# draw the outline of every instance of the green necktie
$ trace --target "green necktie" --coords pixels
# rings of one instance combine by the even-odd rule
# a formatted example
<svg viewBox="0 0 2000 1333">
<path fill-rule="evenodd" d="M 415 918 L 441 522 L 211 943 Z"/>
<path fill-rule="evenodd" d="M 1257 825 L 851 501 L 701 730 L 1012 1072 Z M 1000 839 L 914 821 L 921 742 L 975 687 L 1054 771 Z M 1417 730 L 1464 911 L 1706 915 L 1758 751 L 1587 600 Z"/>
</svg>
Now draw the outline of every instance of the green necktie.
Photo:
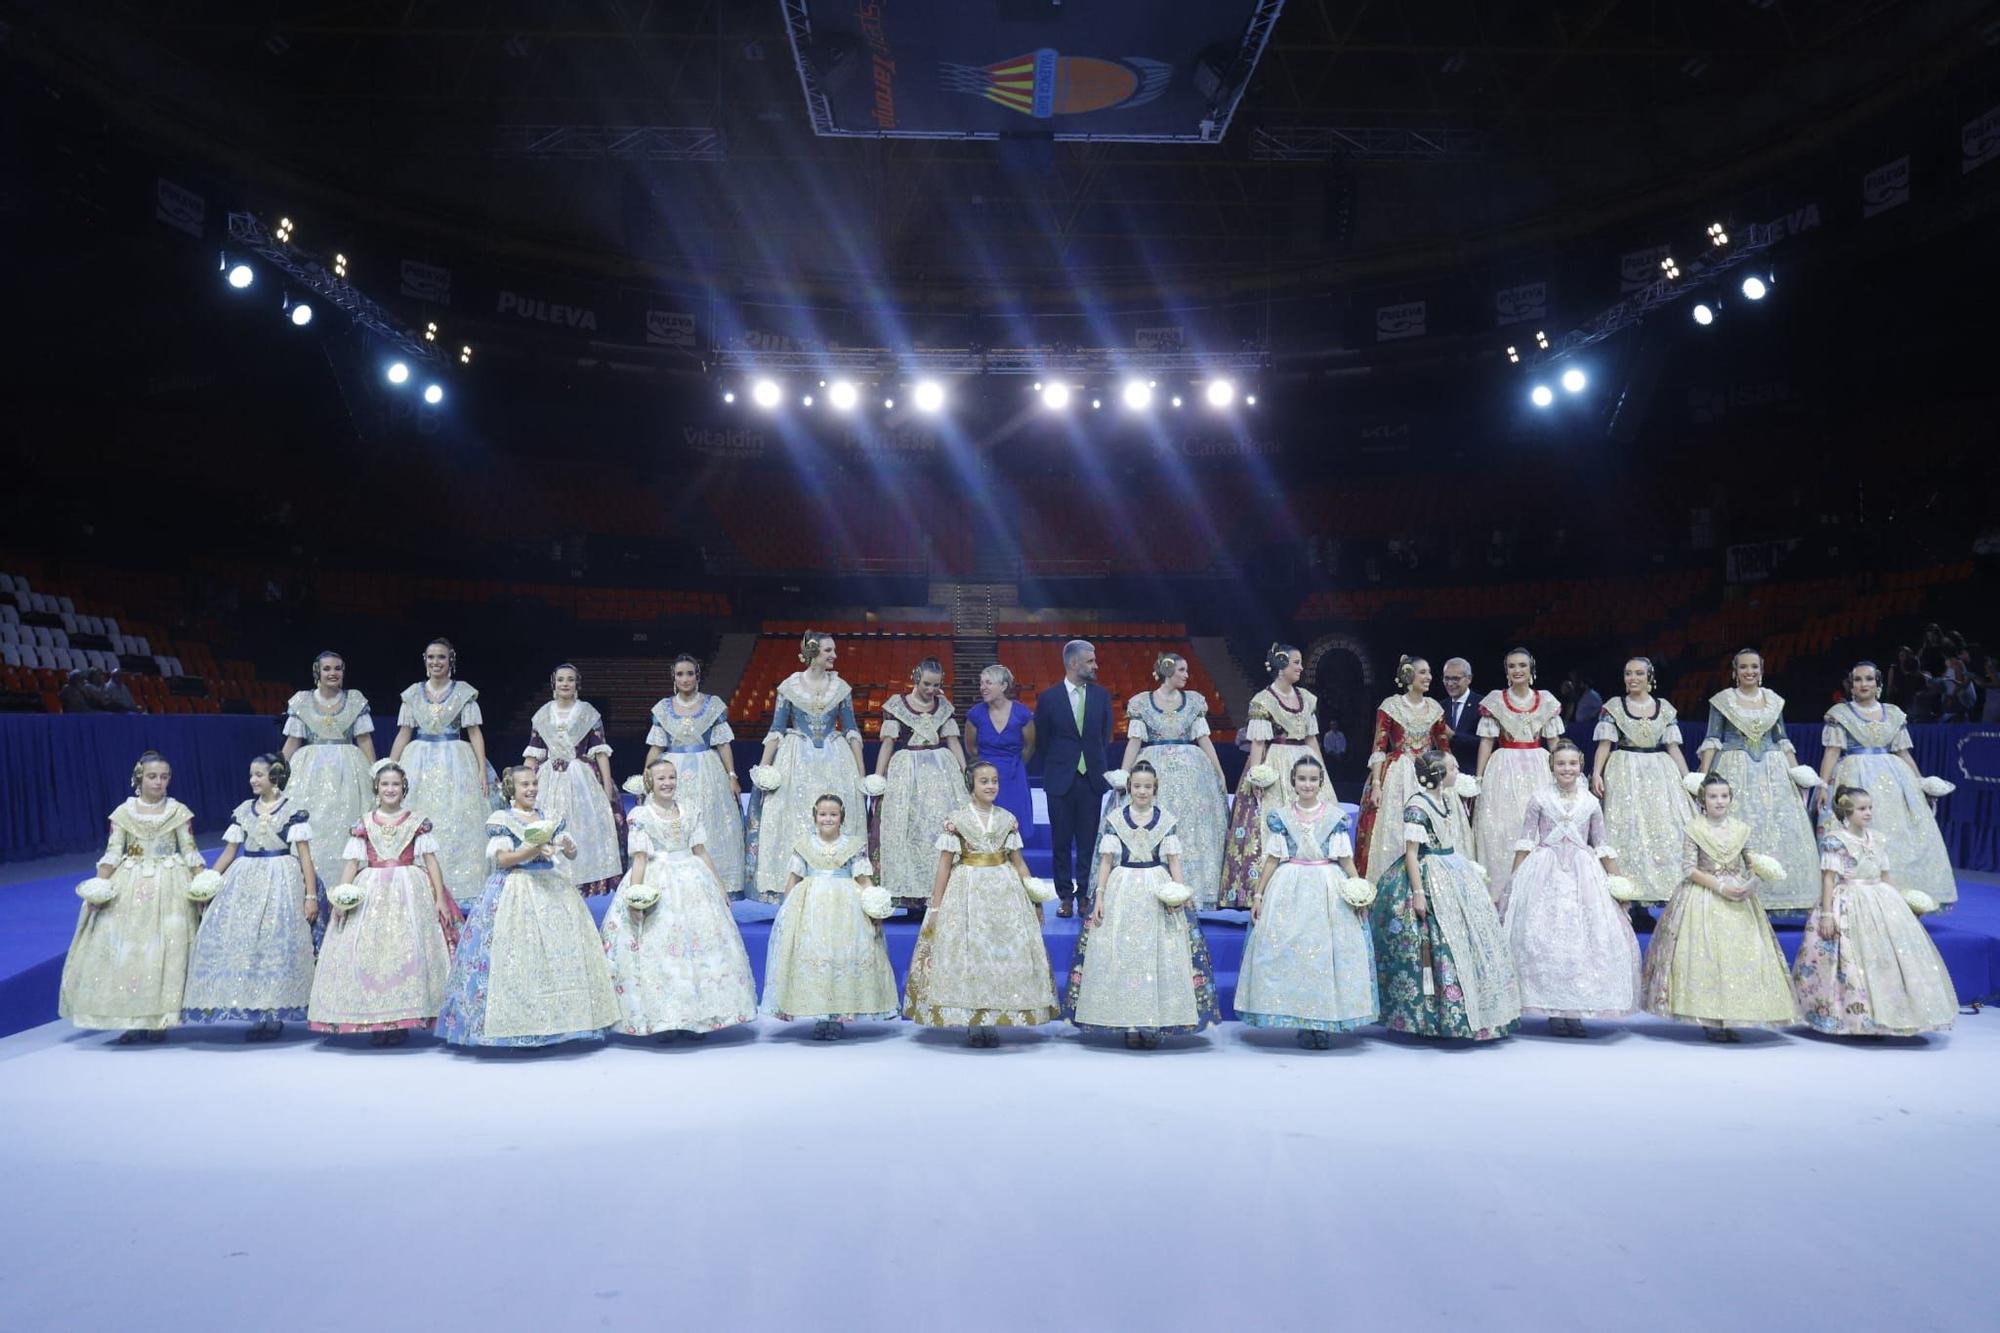
<svg viewBox="0 0 2000 1333">
<path fill-rule="evenodd" d="M 1085 709 L 1085 693 L 1079 689 L 1073 696 L 1073 710 L 1080 741 L 1083 736 Z M 1078 773 L 1087 774 L 1087 762 L 1080 752 L 1077 768 Z"/>
</svg>

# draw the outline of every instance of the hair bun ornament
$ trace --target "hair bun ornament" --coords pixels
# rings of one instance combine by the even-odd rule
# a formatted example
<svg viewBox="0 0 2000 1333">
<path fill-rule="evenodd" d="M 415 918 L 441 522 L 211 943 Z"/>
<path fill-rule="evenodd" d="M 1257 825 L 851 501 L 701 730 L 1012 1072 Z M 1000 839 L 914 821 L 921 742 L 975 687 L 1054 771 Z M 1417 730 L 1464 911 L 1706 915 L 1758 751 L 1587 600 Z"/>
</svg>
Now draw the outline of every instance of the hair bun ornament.
<svg viewBox="0 0 2000 1333">
<path fill-rule="evenodd" d="M 625 780 L 621 787 L 624 792 L 635 797 L 643 798 L 649 793 L 645 774 L 635 774 Z"/>
<path fill-rule="evenodd" d="M 872 884 L 860 889 L 860 906 L 865 915 L 876 921 L 885 920 L 895 912 L 894 900 L 884 886 Z"/>
<path fill-rule="evenodd" d="M 1756 877 L 1771 883 L 1783 882 L 1787 876 L 1785 868 L 1782 863 L 1766 853 L 1752 852 L 1747 855 L 1751 871 Z"/>
<path fill-rule="evenodd" d="M 1690 796 L 1699 797 L 1705 784 L 1706 775 L 1699 771 L 1691 771 L 1682 778 L 1682 785 L 1684 789 Z"/>
<path fill-rule="evenodd" d="M 76 885 L 75 892 L 78 897 L 91 906 L 103 906 L 114 900 L 117 895 L 117 888 L 111 880 L 101 877 L 94 877 L 85 880 Z"/>
</svg>

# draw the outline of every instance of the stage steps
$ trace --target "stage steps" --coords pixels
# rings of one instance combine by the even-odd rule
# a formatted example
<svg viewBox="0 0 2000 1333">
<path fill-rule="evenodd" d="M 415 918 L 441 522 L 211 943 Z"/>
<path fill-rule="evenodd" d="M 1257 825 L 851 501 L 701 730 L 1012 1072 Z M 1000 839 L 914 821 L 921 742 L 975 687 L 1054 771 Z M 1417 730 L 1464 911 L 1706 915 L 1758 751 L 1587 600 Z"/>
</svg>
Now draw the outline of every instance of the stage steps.
<svg viewBox="0 0 2000 1333">
<path fill-rule="evenodd" d="M 1190 636 L 1189 642 L 1196 658 L 1209 673 L 1222 697 L 1219 701 L 1233 724 L 1240 728 L 1247 722 L 1247 707 L 1258 686 L 1253 686 L 1243 675 L 1224 638 Z"/>
<path fill-rule="evenodd" d="M 979 701 L 979 674 L 997 660 L 997 608 L 1018 603 L 1018 590 L 1011 584 L 933 584 L 931 593 L 933 604 L 941 603 L 949 609 L 953 628 L 953 678 L 950 684 L 952 702 L 962 715 Z"/>
<path fill-rule="evenodd" d="M 723 635 L 711 661 L 704 664 L 702 691 L 726 701 L 732 698 L 750 661 L 759 636 L 753 632 L 731 632 Z"/>
</svg>

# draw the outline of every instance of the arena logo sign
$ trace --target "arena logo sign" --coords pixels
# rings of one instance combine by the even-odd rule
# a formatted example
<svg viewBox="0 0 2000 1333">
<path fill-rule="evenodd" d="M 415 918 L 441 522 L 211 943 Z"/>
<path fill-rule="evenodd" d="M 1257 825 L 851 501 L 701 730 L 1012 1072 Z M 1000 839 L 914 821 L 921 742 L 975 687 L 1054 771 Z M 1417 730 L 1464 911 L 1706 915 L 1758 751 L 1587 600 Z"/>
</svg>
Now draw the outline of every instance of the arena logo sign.
<svg viewBox="0 0 2000 1333">
<path fill-rule="evenodd" d="M 1862 181 L 1863 217 L 1870 218 L 1908 203 L 1911 196 L 1910 157 L 1906 155 L 1868 172 Z"/>
<path fill-rule="evenodd" d="M 1690 387 L 1688 396 L 1691 420 L 1696 424 L 1711 424 L 1722 419 L 1732 411 L 1779 405 L 1792 400 L 1792 389 L 1786 379 L 1729 385 L 1725 387 L 1701 386 Z"/>
<path fill-rule="evenodd" d="M 1496 327 L 1525 321 L 1546 319 L 1548 306 L 1548 285 L 1545 280 L 1499 289 L 1495 294 Z"/>
<path fill-rule="evenodd" d="M 1424 337 L 1427 327 L 1427 300 L 1416 300 L 1376 308 L 1375 335 L 1378 342 Z"/>
<path fill-rule="evenodd" d="M 156 186 L 154 215 L 157 220 L 198 239 L 204 235 L 206 207 L 204 196 L 164 178 L 156 178 Z"/>
<path fill-rule="evenodd" d="M 1625 253 L 1620 258 L 1620 293 L 1630 293 L 1644 289 L 1663 275 L 1659 263 L 1670 255 L 1670 247 L 1663 244 Z"/>
<path fill-rule="evenodd" d="M 399 263 L 399 290 L 403 295 L 435 305 L 450 306 L 452 274 L 450 269 L 405 257 Z"/>
<path fill-rule="evenodd" d="M 2000 107 L 1996 107 L 1964 125 L 1961 130 L 1961 174 L 1967 174 L 2000 157 Z"/>
<path fill-rule="evenodd" d="M 696 324 L 694 315 L 682 312 L 648 309 L 646 313 L 646 340 L 649 344 L 692 349 L 696 344 Z"/>
<path fill-rule="evenodd" d="M 718 428 L 683 426 L 682 433 L 684 444 L 698 452 L 718 456 L 748 458 L 761 456 L 766 452 L 767 440 L 763 432 L 744 428 Z"/>
<path fill-rule="evenodd" d="M 525 296 L 503 288 L 497 296 L 496 314 L 511 314 L 522 320 L 567 328 L 580 332 L 596 332 L 598 328 L 597 313 L 590 307 L 550 302 L 540 298 Z"/>
<path fill-rule="evenodd" d="M 1818 229 L 1822 224 L 1821 208 L 1816 202 L 1810 202 L 1770 220 L 1766 225 L 1769 232 L 1769 242 L 1775 243 L 1791 236 Z"/>
<path fill-rule="evenodd" d="M 1280 441 L 1271 438 L 1239 437 L 1231 435 L 1204 435 L 1190 434 L 1182 436 L 1178 442 L 1178 449 L 1182 456 L 1192 458 L 1257 457 L 1276 457 L 1282 452 Z"/>
</svg>

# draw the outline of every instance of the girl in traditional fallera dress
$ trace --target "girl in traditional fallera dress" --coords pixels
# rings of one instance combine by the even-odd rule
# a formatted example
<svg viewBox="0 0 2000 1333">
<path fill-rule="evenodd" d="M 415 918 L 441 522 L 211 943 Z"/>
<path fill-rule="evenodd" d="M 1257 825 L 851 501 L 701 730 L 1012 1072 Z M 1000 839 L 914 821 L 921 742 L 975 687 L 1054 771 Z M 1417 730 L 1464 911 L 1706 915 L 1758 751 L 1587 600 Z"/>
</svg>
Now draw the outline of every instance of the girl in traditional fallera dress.
<svg viewBox="0 0 2000 1333">
<path fill-rule="evenodd" d="M 928 898 L 930 877 L 936 862 L 934 847 L 936 831 L 963 797 L 964 758 L 952 704 L 941 695 L 943 667 L 935 658 L 926 658 L 912 672 L 912 688 L 906 696 L 891 697 L 885 704 L 875 771 L 864 784 L 869 795 L 875 797 L 874 839 L 883 888 L 900 904 L 919 908 Z"/>
<path fill-rule="evenodd" d="M 1192 893 L 1192 911 L 1213 910 L 1220 899 L 1224 849 L 1229 817 L 1227 781 L 1210 737 L 1205 696 L 1187 689 L 1189 667 L 1179 654 L 1165 653 L 1154 663 L 1155 689 L 1132 697 L 1127 704 L 1127 744 L 1118 772 L 1106 776 L 1118 787 L 1136 763 L 1147 763 L 1155 771 L 1159 793 L 1155 804 L 1173 812 L 1181 848 L 1182 881 Z M 1099 856 L 1095 870 L 1100 876 L 1112 862 Z M 1100 839 L 1110 833 L 1109 823 L 1116 813 L 1116 806 L 1100 831 Z"/>
<path fill-rule="evenodd" d="M 377 806 L 354 826 L 343 850 L 343 876 L 329 895 L 335 912 L 323 942 L 308 1007 L 308 1024 L 314 1032 L 370 1033 L 373 1046 L 402 1045 L 411 1029 L 431 1027 L 442 1005 L 460 918 L 445 886 L 430 822 L 407 805 L 408 779 L 400 765 L 386 759 L 376 764 L 373 780 Z"/>
<path fill-rule="evenodd" d="M 1733 1028 L 1783 1026 L 1797 1019 L 1782 952 L 1758 898 L 1757 879 L 1787 871 L 1767 855 L 1750 851 L 1751 826 L 1732 816 L 1733 791 L 1726 777 L 1709 773 L 1699 787 L 1700 813 L 1686 825 L 1682 856 L 1683 880 L 1660 918 L 1646 955 L 1642 983 L 1642 1008 L 1655 1015 L 1699 1023 L 1711 1041 L 1736 1041 Z"/>
<path fill-rule="evenodd" d="M 1870 792 L 1844 785 L 1837 788 L 1830 804 L 1839 825 L 1821 836 L 1821 902 L 1811 914 L 1792 971 L 1793 989 L 1805 1022 L 1820 1033 L 1843 1036 L 1912 1036 L 1951 1028 L 1959 1005 L 1950 976 L 1935 946 L 1917 918 L 1918 910 L 1935 910 L 1927 893 L 1888 881 L 1890 839 L 1874 830 L 1874 802 Z"/>
<path fill-rule="evenodd" d="M 1703 773 L 1713 772 L 1727 779 L 1732 789 L 1732 815 L 1750 828 L 1749 850 L 1773 857 L 1785 870 L 1782 879 L 1757 881 L 1756 892 L 1765 911 L 1797 919 L 1817 901 L 1818 859 L 1816 839 L 1800 788 L 1818 785 L 1818 775 L 1798 762 L 1783 721 L 1784 698 L 1763 687 L 1763 660 L 1759 652 L 1745 648 L 1732 657 L 1733 686 L 1711 696 L 1707 734 L 1698 749 Z"/>
<path fill-rule="evenodd" d="M 1553 1034 L 1572 1038 L 1586 1035 L 1581 1019 L 1629 1015 L 1638 1007 L 1640 952 L 1631 922 L 1612 892 L 1619 869 L 1618 851 L 1608 843 L 1602 805 L 1581 781 L 1583 759 L 1580 747 L 1566 738 L 1556 741 L 1549 760 L 1555 784 L 1532 795 L 1521 838 L 1516 845 L 1505 924 L 1519 982 L 1523 1012 L 1548 1016 Z"/>
<path fill-rule="evenodd" d="M 1560 702 L 1551 693 L 1535 688 L 1536 660 L 1525 648 L 1510 649 L 1503 660 L 1506 688 L 1489 692 L 1481 702 L 1477 728 L 1480 739 L 1475 775 L 1480 793 L 1474 811 L 1474 856 L 1489 874 L 1488 889 L 1494 904 L 1504 910 L 1513 849 L 1520 834 L 1531 795 L 1552 782 L 1545 751 L 1548 743 L 1564 735 Z"/>
<path fill-rule="evenodd" d="M 999 805 L 1013 815 L 1024 834 L 1034 826 L 1033 806 L 1026 765 L 1036 750 L 1036 736 L 1032 710 L 1011 697 L 1015 682 L 1010 669 L 997 663 L 983 669 L 979 678 L 981 705 L 970 710 L 964 738 L 969 760 L 984 760 L 995 765 L 1000 777 Z"/>
<path fill-rule="evenodd" d="M 873 869 L 862 842 L 841 832 L 845 813 L 838 796 L 827 795 L 814 805 L 815 835 L 795 843 L 783 903 L 772 928 L 767 951 L 763 1011 L 781 1021 L 814 1020 L 814 1040 L 833 1040 L 843 1035 L 845 1021 L 896 1019 L 899 994 L 882 933 L 881 919 L 893 911 L 893 899 L 872 881 Z"/>
<path fill-rule="evenodd" d="M 1603 804 L 1607 839 L 1620 850 L 1620 863 L 1633 885 L 1634 896 L 1629 912 L 1635 926 L 1651 927 L 1644 904 L 1664 904 L 1680 881 L 1681 840 L 1690 809 L 1684 786 L 1688 772 L 1677 715 L 1671 703 L 1656 696 L 1656 673 L 1650 658 L 1633 657 L 1623 665 L 1624 695 L 1606 704 L 1592 735 L 1596 743 L 1590 790 Z"/>
<path fill-rule="evenodd" d="M 568 868 L 576 889 L 586 896 L 611 892 L 624 871 L 621 852 L 623 811 L 609 761 L 612 753 L 599 710 L 579 698 L 580 674 L 572 664 L 563 663 L 550 674 L 552 698 L 535 712 L 524 760 L 538 772 L 538 812 L 563 824 L 578 849 Z"/>
<path fill-rule="evenodd" d="M 690 654 L 680 654 L 673 663 L 674 694 L 655 703 L 651 712 L 652 726 L 647 738 L 646 770 L 664 753 L 676 765 L 679 802 L 696 813 L 709 841 L 707 849 L 719 879 L 735 898 L 744 894 L 744 838 L 741 790 L 731 749 L 734 738 L 724 701 L 700 691 L 701 663 Z"/>
<path fill-rule="evenodd" d="M 1383 1025 L 1395 1031 L 1482 1041 L 1507 1036 L 1517 1028 L 1521 1010 L 1520 988 L 1503 927 L 1485 885 L 1484 872 L 1443 837 L 1450 823 L 1446 802 L 1454 797 L 1442 790 L 1451 762 L 1448 754 L 1433 750 L 1414 760 L 1418 791 L 1403 810 L 1405 855 L 1379 880 L 1370 918 Z"/>
<path fill-rule="evenodd" d="M 187 1022 L 249 1021 L 248 1042 L 267 1041 L 281 1034 L 285 1019 L 304 1020 L 315 969 L 311 924 L 318 913 L 317 883 L 311 856 L 312 829 L 307 808 L 288 797 L 289 768 L 278 755 L 266 754 L 251 760 L 248 777 L 253 797 L 236 808 L 224 833 L 225 848 L 214 869 L 223 878 L 220 890 L 203 910 L 184 999 L 184 1017 Z"/>
<path fill-rule="evenodd" d="M 1300 651 L 1292 645 L 1273 644 L 1265 662 L 1272 683 L 1252 697 L 1241 739 L 1248 747 L 1248 759 L 1232 802 L 1219 907 L 1249 909 L 1262 863 L 1261 843 L 1266 809 L 1289 799 L 1282 782 L 1300 756 L 1309 753 L 1320 759 L 1315 696 L 1297 685 L 1304 668 Z"/>
<path fill-rule="evenodd" d="M 573 1041 L 599 1041 L 620 1016 L 596 925 L 575 884 L 573 865 L 580 859 L 579 846 L 563 820 L 539 810 L 540 770 L 523 766 L 504 770 L 500 785 L 511 806 L 489 818 L 487 854 L 494 871 L 462 930 L 435 1030 L 452 1046 L 537 1047 Z"/>
<path fill-rule="evenodd" d="M 1902 890 L 1920 890 L 1945 910 L 1957 902 L 1956 881 L 1934 811 L 1935 800 L 1955 789 L 1942 778 L 1924 777 L 1916 765 L 1903 711 L 1880 698 L 1881 668 L 1866 660 L 1851 668 L 1848 679 L 1849 701 L 1831 707 L 1825 714 L 1824 752 L 1819 770 L 1823 791 L 1835 786 L 1851 786 L 1871 792 L 1873 828 L 1883 847 L 1882 877 Z"/>
<path fill-rule="evenodd" d="M 457 653 L 449 641 L 440 638 L 427 643 L 423 656 L 426 678 L 402 692 L 397 735 L 389 755 L 409 777 L 408 804 L 430 826 L 446 887 L 463 913 L 480 894 L 485 882 L 485 822 L 490 813 L 489 780 L 477 689 L 456 679 Z"/>
<path fill-rule="evenodd" d="M 1403 693 L 1384 699 L 1378 708 L 1368 764 L 1369 776 L 1362 793 L 1356 862 L 1371 881 L 1378 881 L 1403 853 L 1400 812 L 1416 792 L 1413 759 L 1429 750 L 1450 748 L 1451 732 L 1441 705 L 1427 697 L 1433 673 L 1423 657 L 1401 657 L 1394 681 Z"/>
<path fill-rule="evenodd" d="M 111 812 L 109 838 L 95 878 L 78 885 L 81 908 L 59 982 L 59 1015 L 82 1029 L 120 1030 L 119 1044 L 165 1040 L 166 1029 L 179 1024 L 199 908 L 188 896 L 192 876 L 204 866 L 191 831 L 192 811 L 168 795 L 172 774 L 165 757 L 150 749 L 141 756 L 130 777 L 134 795 Z"/>
<path fill-rule="evenodd" d="M 1076 938 L 1064 1010 L 1077 1028 L 1088 1030 L 1123 1030 L 1128 1049 L 1154 1049 L 1163 1034 L 1193 1033 L 1220 1019 L 1212 971 L 1189 889 L 1183 878 L 1185 860 L 1176 817 L 1155 802 L 1160 776 L 1149 762 L 1140 759 L 1127 773 L 1128 803 L 1110 815 L 1099 841 L 1099 874 L 1093 909 Z"/>
<path fill-rule="evenodd" d="M 1260 876 L 1235 999 L 1236 1016 L 1250 1026 L 1297 1028 L 1299 1045 L 1312 1049 L 1330 1049 L 1332 1033 L 1375 1022 L 1379 1011 L 1376 967 L 1366 912 L 1374 891 L 1358 873 L 1343 811 L 1321 798 L 1327 791 L 1323 766 L 1311 755 L 1301 755 L 1287 773 L 1291 803 L 1267 809 Z"/>
<path fill-rule="evenodd" d="M 617 1030 L 628 1035 L 655 1035 L 664 1042 L 680 1031 L 695 1037 L 755 1020 L 757 1010 L 755 983 L 730 901 L 706 852 L 706 834 L 698 813 L 678 802 L 678 766 L 664 757 L 652 762 L 645 775 L 646 800 L 628 816 L 630 867 L 603 919 L 602 936 L 622 1017 Z"/>
<path fill-rule="evenodd" d="M 953 813 L 935 844 L 939 854 L 927 913 L 913 955 L 906 988 L 904 1016 L 924 1026 L 967 1026 L 970 1046 L 997 1047 L 996 1026 L 1033 1026 L 1055 1021 L 1058 1010 L 1049 960 L 1041 931 L 1041 903 L 1055 896 L 1052 884 L 1031 880 L 1021 854 L 1022 841 L 1014 817 L 997 805 L 998 773 L 992 764 L 980 760 L 966 770 L 971 802 Z"/>
<path fill-rule="evenodd" d="M 289 767 L 291 778 L 285 789 L 294 806 L 310 812 L 322 828 L 336 831 L 351 828 L 372 804 L 370 769 L 376 759 L 372 738 L 373 722 L 365 695 L 344 688 L 345 662 L 336 652 L 320 652 L 313 662 L 314 688 L 290 696 L 283 726 L 284 741 L 279 756 Z"/>
<path fill-rule="evenodd" d="M 840 795 L 845 813 L 844 833 L 866 836 L 862 783 L 864 756 L 849 685 L 836 675 L 837 646 L 833 636 L 809 630 L 801 640 L 800 659 L 805 668 L 786 678 L 777 688 L 778 699 L 759 766 L 752 769 L 753 791 L 746 835 L 746 882 L 755 898 L 773 904 L 781 899 L 793 844 L 814 831 L 812 810 L 820 794 Z M 759 850 L 767 841 L 772 854 L 760 859 Z"/>
</svg>

